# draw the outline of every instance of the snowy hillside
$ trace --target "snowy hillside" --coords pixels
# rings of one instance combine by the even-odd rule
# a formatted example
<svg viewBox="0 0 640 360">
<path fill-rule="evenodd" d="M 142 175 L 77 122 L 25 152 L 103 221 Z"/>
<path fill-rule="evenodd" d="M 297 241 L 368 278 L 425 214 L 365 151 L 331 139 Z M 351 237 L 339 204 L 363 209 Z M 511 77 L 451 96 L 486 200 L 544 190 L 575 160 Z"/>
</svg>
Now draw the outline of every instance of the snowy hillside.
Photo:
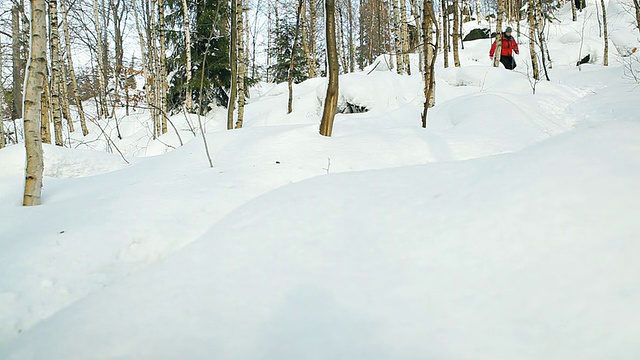
<svg viewBox="0 0 640 360">
<path fill-rule="evenodd" d="M 0 359 L 608 359 L 640 359 L 640 261 L 640 111 L 640 88 L 628 71 L 640 72 L 640 52 L 628 52 L 640 45 L 640 36 L 622 0 L 609 0 L 610 66 L 604 68 L 595 5 L 591 0 L 578 22 L 572 22 L 569 4 L 559 11 L 548 35 L 553 64 L 549 81 L 530 82 L 526 39 L 522 38 L 514 72 L 490 66 L 488 38 L 464 43 L 460 68 L 443 68 L 441 54 L 437 63 L 436 106 L 429 111 L 427 130 L 420 127 L 423 99 L 421 74 L 400 76 L 380 66 L 340 77 L 340 106 L 357 105 L 368 112 L 337 115 L 332 138 L 317 135 L 326 79 L 312 79 L 294 86 L 294 113 L 286 115 L 287 85 L 262 83 L 252 88 L 243 130 L 225 131 L 225 109 L 216 109 L 202 119 L 215 168 L 209 168 L 195 115 L 176 114 L 170 118 L 176 129 L 152 141 L 147 112 L 138 109 L 129 116 L 119 109 L 115 120 L 92 124 L 90 136 L 73 133 L 65 140 L 72 148 L 45 146 L 45 175 L 42 206 L 20 207 L 24 175 L 24 147 L 13 146 L 0 150 L 0 333 Z M 591 54 L 591 63 L 575 66 L 583 54 Z M 466 23 L 465 31 L 483 25 Z"/>
</svg>

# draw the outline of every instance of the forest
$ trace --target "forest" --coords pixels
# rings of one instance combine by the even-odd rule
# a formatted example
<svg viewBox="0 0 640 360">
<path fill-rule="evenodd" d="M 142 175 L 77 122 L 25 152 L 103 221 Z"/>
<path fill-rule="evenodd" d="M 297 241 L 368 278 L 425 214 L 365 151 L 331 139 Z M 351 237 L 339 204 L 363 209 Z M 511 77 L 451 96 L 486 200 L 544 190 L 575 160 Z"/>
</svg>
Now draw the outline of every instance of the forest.
<svg viewBox="0 0 640 360">
<path fill-rule="evenodd" d="M 5 359 L 631 359 L 640 359 L 639 266 L 640 236 L 640 115 L 640 0 L 2 0 L 0 8 L 0 358 Z"/>
</svg>

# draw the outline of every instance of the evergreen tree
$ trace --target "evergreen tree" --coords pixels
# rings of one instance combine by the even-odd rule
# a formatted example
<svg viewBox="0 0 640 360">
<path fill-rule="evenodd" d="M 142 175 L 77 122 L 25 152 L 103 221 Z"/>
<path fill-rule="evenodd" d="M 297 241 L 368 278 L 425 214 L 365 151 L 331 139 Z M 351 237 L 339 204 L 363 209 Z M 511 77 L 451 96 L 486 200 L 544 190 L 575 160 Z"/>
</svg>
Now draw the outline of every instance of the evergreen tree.
<svg viewBox="0 0 640 360">
<path fill-rule="evenodd" d="M 296 17 L 295 11 L 291 11 L 290 14 L 283 14 L 278 23 L 278 27 L 272 31 L 272 35 L 274 40 L 272 48 L 268 50 L 270 56 L 276 60 L 269 68 L 275 82 L 278 83 L 288 81 L 291 59 L 291 53 L 296 32 Z M 309 71 L 309 66 L 306 58 L 302 46 L 296 46 L 294 57 L 294 66 L 292 74 L 294 82 L 298 83 L 308 79 Z"/>
<path fill-rule="evenodd" d="M 188 2 L 191 31 L 191 54 L 192 70 L 194 74 L 202 71 L 202 64 L 207 50 L 203 86 L 203 104 L 214 103 L 224 106 L 228 101 L 225 89 L 229 87 L 230 83 L 229 44 L 229 2 L 222 0 L 194 0 Z M 167 72 L 172 75 L 169 86 L 168 103 L 169 110 L 179 108 L 185 103 L 187 90 L 185 47 L 185 38 L 183 32 L 166 32 L 170 55 L 167 59 Z M 165 20 L 168 28 L 182 28 L 184 20 L 183 4 L 181 0 L 170 0 L 166 3 L 172 10 L 170 15 L 166 16 Z M 194 105 L 198 103 L 201 76 L 192 76 L 190 83 L 191 94 Z M 208 109 L 197 109 L 202 113 L 206 113 Z"/>
</svg>

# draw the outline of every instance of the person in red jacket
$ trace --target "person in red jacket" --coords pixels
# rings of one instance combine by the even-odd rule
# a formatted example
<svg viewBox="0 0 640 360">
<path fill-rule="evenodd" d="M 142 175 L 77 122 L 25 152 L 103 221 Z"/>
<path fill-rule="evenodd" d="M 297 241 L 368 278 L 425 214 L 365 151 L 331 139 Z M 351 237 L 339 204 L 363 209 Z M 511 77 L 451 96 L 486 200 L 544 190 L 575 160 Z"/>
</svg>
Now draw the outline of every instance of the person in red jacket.
<svg viewBox="0 0 640 360">
<path fill-rule="evenodd" d="M 506 69 L 512 70 L 516 67 L 516 63 L 513 57 L 513 52 L 519 54 L 518 44 L 515 40 L 511 35 L 512 29 L 511 27 L 507 27 L 505 31 L 502 35 L 502 41 L 500 57 L 500 61 Z M 493 60 L 496 48 L 496 41 L 494 41 L 491 47 L 489 55 L 492 60 Z"/>
</svg>

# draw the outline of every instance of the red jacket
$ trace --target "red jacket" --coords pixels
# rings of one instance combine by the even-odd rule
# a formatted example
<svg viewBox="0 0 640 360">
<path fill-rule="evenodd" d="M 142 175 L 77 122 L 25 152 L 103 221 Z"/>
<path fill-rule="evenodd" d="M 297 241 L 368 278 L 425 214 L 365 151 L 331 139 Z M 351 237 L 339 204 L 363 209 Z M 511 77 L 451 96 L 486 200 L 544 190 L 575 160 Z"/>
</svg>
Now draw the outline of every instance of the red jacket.
<svg viewBox="0 0 640 360">
<path fill-rule="evenodd" d="M 512 51 L 515 51 L 516 54 L 519 54 L 518 44 L 512 36 L 510 39 L 506 39 L 503 33 L 502 38 L 501 56 L 512 56 Z M 490 57 L 493 57 L 495 52 L 496 46 L 496 41 L 494 40 L 490 50 Z"/>
</svg>

